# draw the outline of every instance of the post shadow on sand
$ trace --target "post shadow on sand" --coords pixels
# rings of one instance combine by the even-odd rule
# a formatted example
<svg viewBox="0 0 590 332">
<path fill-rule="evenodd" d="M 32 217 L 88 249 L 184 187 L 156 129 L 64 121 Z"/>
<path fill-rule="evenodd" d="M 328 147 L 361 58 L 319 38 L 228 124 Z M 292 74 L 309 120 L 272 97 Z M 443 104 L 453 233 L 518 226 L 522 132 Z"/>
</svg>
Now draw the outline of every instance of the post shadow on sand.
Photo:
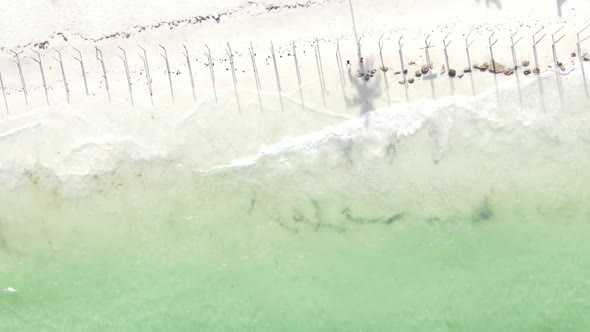
<svg viewBox="0 0 590 332">
<path fill-rule="evenodd" d="M 538 59 L 537 46 L 540 42 L 546 35 L 546 33 L 541 36 L 541 37 L 537 39 L 537 36 L 543 31 L 544 27 L 542 27 L 532 36 L 533 42 L 533 54 L 535 63 L 535 67 L 536 69 L 540 68 Z M 545 93 L 544 94 L 544 89 L 541 77 L 541 75 L 536 75 L 537 77 L 538 82 L 539 86 L 541 107 L 542 107 L 543 111 L 547 111 L 546 110 L 544 99 Z"/>
<path fill-rule="evenodd" d="M 346 94 L 344 83 L 344 71 L 342 67 L 343 65 L 342 57 L 341 57 L 339 45 L 339 39 L 336 44 L 336 58 L 338 70 L 339 78 L 341 85 L 342 93 L 344 100 L 346 111 L 348 111 L 349 107 L 347 99 Z"/>
<path fill-rule="evenodd" d="M 434 47 L 429 39 L 430 37 L 430 33 L 425 39 L 424 44 L 425 42 L 425 46 L 420 49 L 424 49 L 425 54 L 426 64 L 428 71 L 422 75 L 422 79 L 424 80 L 428 80 L 430 84 L 431 89 L 432 99 L 435 100 L 436 98 L 436 93 L 433 79 L 437 77 L 437 76 L 433 71 L 433 64 L 430 58 L 430 56 L 429 49 L 433 47 Z"/>
<path fill-rule="evenodd" d="M 494 4 L 497 8 L 497 9 L 502 10 L 502 5 L 500 0 L 485 0 L 486 4 L 486 5 L 489 9 L 490 5 L 490 3 Z M 481 2 L 481 0 L 476 0 L 477 2 Z M 561 0 L 564 1 L 566 0 Z"/>
<path fill-rule="evenodd" d="M 381 71 L 382 71 L 385 84 L 385 86 L 387 97 L 388 106 L 391 106 L 391 100 L 389 90 L 389 84 L 388 79 L 386 74 L 387 70 L 387 68 L 385 68 L 384 60 L 382 52 L 383 48 L 384 45 L 382 41 L 383 35 L 382 35 L 379 40 L 378 42 L 380 59 L 381 63 Z"/>
<path fill-rule="evenodd" d="M 425 81 L 429 81 L 430 86 L 431 90 L 431 95 L 433 100 L 437 99 L 436 98 L 436 89 L 434 84 L 434 80 L 439 77 L 438 76 L 438 75 L 431 70 L 426 74 L 423 74 L 422 76 L 422 80 Z"/>
</svg>

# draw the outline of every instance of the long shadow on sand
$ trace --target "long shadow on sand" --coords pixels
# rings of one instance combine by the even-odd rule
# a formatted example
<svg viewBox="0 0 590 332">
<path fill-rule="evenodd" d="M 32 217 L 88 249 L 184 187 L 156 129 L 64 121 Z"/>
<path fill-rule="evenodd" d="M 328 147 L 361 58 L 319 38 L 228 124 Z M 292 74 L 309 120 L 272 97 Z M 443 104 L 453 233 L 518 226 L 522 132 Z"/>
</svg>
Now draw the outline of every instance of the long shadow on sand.
<svg viewBox="0 0 590 332">
<path fill-rule="evenodd" d="M 357 106 L 360 110 L 360 116 L 376 109 L 374 104 L 375 100 L 381 96 L 382 92 L 380 87 L 382 75 L 377 75 L 377 69 L 373 66 L 372 61 L 366 60 L 361 65 L 359 71 L 365 76 L 361 77 L 356 77 L 349 66 L 348 71 L 348 77 L 353 87 L 356 91 L 356 95 L 350 97 L 346 96 L 345 100 L 348 106 Z"/>
</svg>

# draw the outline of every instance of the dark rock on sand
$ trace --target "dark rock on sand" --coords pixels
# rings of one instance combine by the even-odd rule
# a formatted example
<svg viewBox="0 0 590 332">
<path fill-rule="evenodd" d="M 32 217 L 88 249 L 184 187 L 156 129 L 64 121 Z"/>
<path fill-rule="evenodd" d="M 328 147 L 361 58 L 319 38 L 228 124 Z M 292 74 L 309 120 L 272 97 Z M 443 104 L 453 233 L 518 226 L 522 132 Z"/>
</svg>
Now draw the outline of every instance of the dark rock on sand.
<svg viewBox="0 0 590 332">
<path fill-rule="evenodd" d="M 531 63 L 527 60 L 523 60 L 522 63 L 522 64 L 524 67 L 528 67 L 530 64 Z"/>
<path fill-rule="evenodd" d="M 456 70 L 452 69 L 450 69 L 448 73 L 449 76 L 451 77 L 455 77 L 456 75 Z"/>
<path fill-rule="evenodd" d="M 404 74 L 407 74 L 408 72 L 407 68 L 406 70 L 405 68 L 403 71 Z"/>
<path fill-rule="evenodd" d="M 415 72 L 415 76 L 417 77 L 421 77 L 422 74 L 420 70 L 418 70 Z"/>
<path fill-rule="evenodd" d="M 510 68 L 509 68 L 505 70 L 504 73 L 507 76 L 509 76 L 513 74 L 514 73 L 514 69 Z"/>
<path fill-rule="evenodd" d="M 487 71 L 490 67 L 490 66 L 487 62 L 481 65 L 474 65 L 474 68 L 479 69 L 481 71 Z"/>
<path fill-rule="evenodd" d="M 529 69 L 525 69 L 524 72 L 525 76 L 526 74 L 527 76 L 531 74 L 531 70 Z"/>
<path fill-rule="evenodd" d="M 534 68 L 533 71 L 533 73 L 537 75 L 540 74 L 540 69 L 538 68 Z"/>
<path fill-rule="evenodd" d="M 398 75 L 402 73 L 400 71 L 396 71 L 395 73 L 394 71 L 394 75 Z"/>
<path fill-rule="evenodd" d="M 471 73 L 472 71 L 472 69 L 468 67 L 467 67 L 462 71 L 465 73 Z"/>
<path fill-rule="evenodd" d="M 379 68 L 384 72 L 386 72 L 390 69 L 386 66 L 383 66 Z"/>
<path fill-rule="evenodd" d="M 414 83 L 414 79 L 413 78 L 409 78 L 408 81 L 410 84 Z"/>
<path fill-rule="evenodd" d="M 505 66 L 496 62 L 492 62 L 492 63 L 489 67 L 489 72 L 497 74 L 502 73 L 506 70 Z"/>
<path fill-rule="evenodd" d="M 428 73 L 430 68 L 429 67 L 429 66 L 425 64 L 426 65 L 422 65 L 421 69 L 421 73 L 423 74 L 427 74 Z"/>
</svg>

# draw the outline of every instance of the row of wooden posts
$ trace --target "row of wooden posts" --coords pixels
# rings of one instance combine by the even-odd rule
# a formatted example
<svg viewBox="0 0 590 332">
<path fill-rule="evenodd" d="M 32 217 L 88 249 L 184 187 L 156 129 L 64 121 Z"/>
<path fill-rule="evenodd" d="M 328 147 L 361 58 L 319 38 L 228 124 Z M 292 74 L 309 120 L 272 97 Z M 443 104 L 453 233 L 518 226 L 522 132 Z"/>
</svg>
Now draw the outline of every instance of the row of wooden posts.
<svg viewBox="0 0 590 332">
<path fill-rule="evenodd" d="M 322 95 L 323 107 L 327 108 L 325 96 L 327 92 L 319 40 L 316 39 L 314 50 L 319 83 Z M 563 26 L 551 35 L 554 69 L 559 88 L 562 105 L 563 105 L 563 89 L 557 68 L 557 44 L 564 38 L 565 34 L 561 33 Z M 146 49 L 139 46 L 142 52 L 138 54 L 142 61 L 145 73 L 146 85 L 153 106 L 153 95 L 152 78 Z M 133 89 L 126 50 L 118 46 L 121 53 L 117 55 L 123 63 L 125 72 L 131 106 L 134 106 Z M 590 96 L 583 64 L 581 44 L 588 39 L 590 35 L 584 38 L 580 37 L 590 26 L 589 24 L 577 33 L 577 53 L 581 66 L 586 96 Z M 261 94 L 262 85 L 258 73 L 255 48 L 250 44 L 248 50 L 250 57 L 256 85 L 259 102 L 262 108 Z M 296 43 L 293 41 L 291 46 L 299 89 L 299 95 L 302 108 L 305 108 L 301 76 Z M 278 69 L 274 46 L 271 40 L 270 46 L 276 83 L 276 87 L 280 101 L 281 109 L 284 109 L 281 82 Z M 233 58 L 233 51 L 228 42 L 226 52 L 229 59 L 235 95 L 239 111 L 241 111 L 238 89 L 238 85 Z M 96 58 L 101 66 L 105 87 L 109 102 L 111 102 L 111 96 L 107 71 L 102 51 L 96 46 L 95 51 Z M 28 92 L 21 64 L 20 53 L 11 50 L 19 73 L 22 91 L 26 105 L 28 105 Z M 29 57 L 38 64 L 44 90 L 46 103 L 50 105 L 47 83 L 41 54 L 35 50 L 36 57 Z M 163 46 L 159 45 L 162 51 L 161 55 L 165 62 L 171 98 L 174 102 L 175 94 L 167 49 Z M 213 93 L 216 102 L 218 101 L 214 68 L 214 63 L 210 48 L 205 45 Z M 70 100 L 70 91 L 61 52 L 55 50 L 57 57 L 53 57 L 60 65 L 65 94 L 68 104 Z M 541 27 L 532 37 L 532 45 L 535 64 L 535 68 L 540 68 L 537 51 L 537 47 L 547 34 L 541 34 L 545 28 Z M 183 44 L 183 54 L 187 64 L 193 98 L 196 102 L 195 83 L 188 48 Z M 344 82 L 343 65 L 339 42 L 337 42 L 335 52 L 341 86 L 343 95 L 346 95 Z M 83 57 L 79 49 L 73 48 L 79 56 L 73 58 L 79 62 L 86 95 L 90 95 Z M 407 96 L 407 85 L 405 64 L 403 54 L 403 35 L 398 39 L 400 65 Z M 518 62 L 515 47 L 523 38 L 517 30 L 511 37 L 511 50 L 514 67 L 518 67 Z M 494 47 L 498 40 L 493 32 L 488 39 L 488 45 L 492 65 L 495 72 Z M 473 29 L 464 38 L 467 61 L 470 69 L 471 65 L 470 48 L 475 40 L 470 40 Z M 450 70 L 448 48 L 452 41 L 447 33 L 443 40 L 443 46 L 446 68 Z M 433 46 L 428 35 L 424 42 L 424 50 L 427 64 L 431 66 L 430 51 Z M 3 94 L 7 114 L 9 107 L 2 74 L 0 71 L 0 88 Z M 386 67 L 382 52 L 384 45 L 381 37 L 378 42 L 379 54 L 382 67 Z M 362 62 L 361 37 L 356 40 L 359 61 Z M 454 84 L 452 79 L 449 75 L 450 92 L 454 92 Z M 473 92 L 475 96 L 475 89 L 471 78 Z"/>
</svg>

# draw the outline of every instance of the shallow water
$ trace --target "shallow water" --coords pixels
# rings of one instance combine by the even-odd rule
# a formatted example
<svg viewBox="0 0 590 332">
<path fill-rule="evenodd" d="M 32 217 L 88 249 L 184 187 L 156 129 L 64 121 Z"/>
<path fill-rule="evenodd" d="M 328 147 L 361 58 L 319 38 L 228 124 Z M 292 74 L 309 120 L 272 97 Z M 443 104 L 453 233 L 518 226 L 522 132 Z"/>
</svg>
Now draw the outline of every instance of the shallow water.
<svg viewBox="0 0 590 332">
<path fill-rule="evenodd" d="M 113 171 L 85 177 L 74 186 L 41 166 L 12 176 L 20 179 L 12 186 L 0 189 L 0 288 L 13 287 L 16 293 L 0 292 L 0 330 L 5 331 L 430 331 L 580 331 L 589 326 L 590 296 L 590 189 L 590 141 L 588 105 L 578 81 L 564 80 L 568 94 L 563 111 L 555 88 L 547 81 L 545 96 L 538 95 L 535 83 L 525 87 L 524 111 L 513 88 L 501 89 L 499 109 L 495 90 L 478 98 L 478 104 L 461 97 L 419 102 L 393 110 L 385 108 L 339 126 L 326 135 L 313 135 L 297 144 L 282 146 L 238 166 L 199 170 L 183 160 L 122 160 Z M 402 134 L 394 121 L 408 112 L 419 115 L 419 126 Z"/>
</svg>

